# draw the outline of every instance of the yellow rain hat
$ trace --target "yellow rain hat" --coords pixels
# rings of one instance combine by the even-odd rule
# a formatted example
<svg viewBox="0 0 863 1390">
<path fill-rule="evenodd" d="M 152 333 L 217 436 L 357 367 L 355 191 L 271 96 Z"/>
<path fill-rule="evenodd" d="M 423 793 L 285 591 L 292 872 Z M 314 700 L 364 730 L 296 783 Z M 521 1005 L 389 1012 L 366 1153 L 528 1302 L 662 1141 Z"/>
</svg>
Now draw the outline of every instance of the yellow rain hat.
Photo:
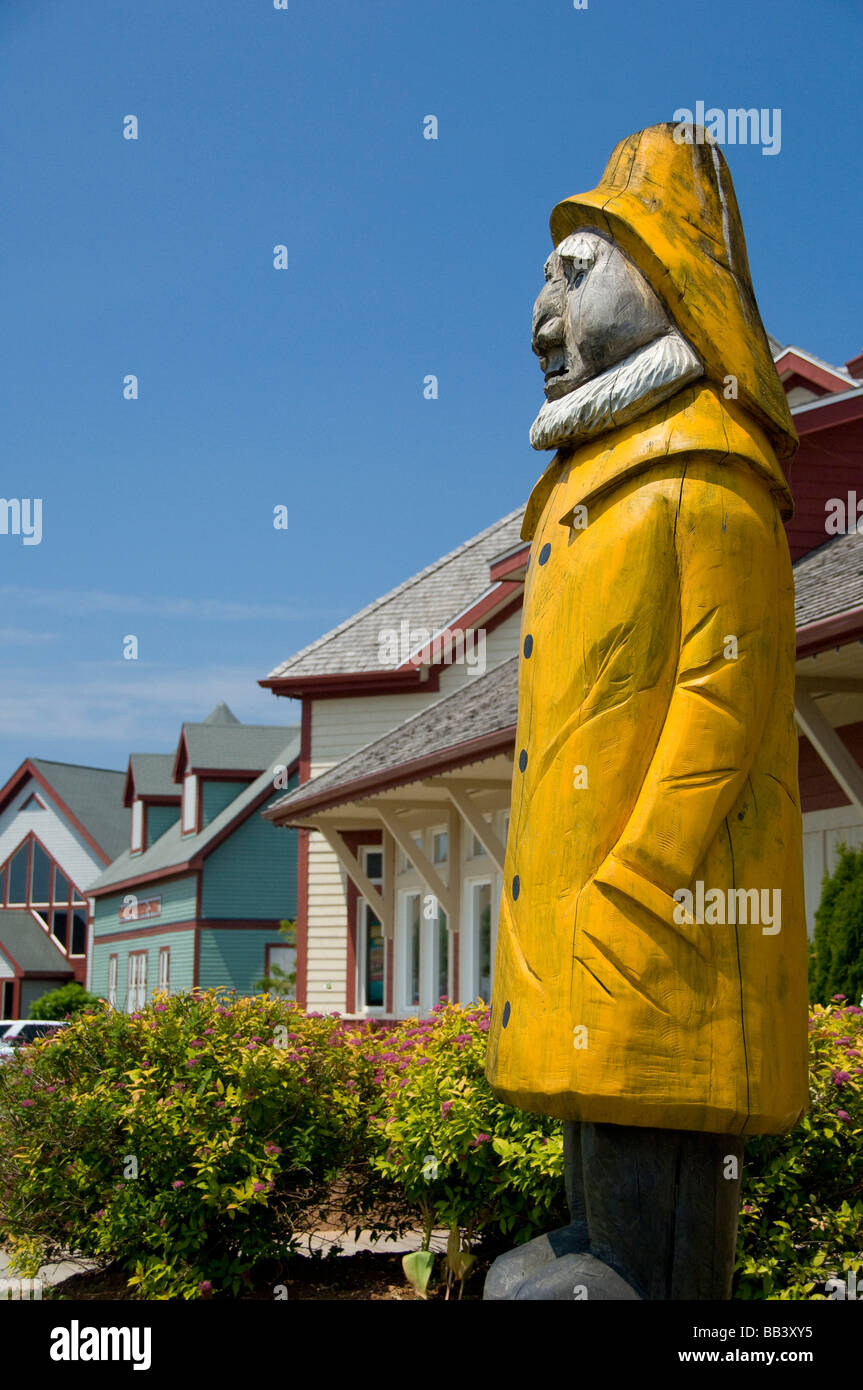
<svg viewBox="0 0 863 1390">
<path fill-rule="evenodd" d="M 708 377 L 724 387 L 729 377 L 736 378 L 739 403 L 751 411 L 767 433 L 779 460 L 788 461 L 796 451 L 798 440 L 786 398 L 777 374 L 752 287 L 744 235 L 730 173 L 721 151 L 701 126 L 666 123 L 644 129 L 619 142 L 596 189 L 561 201 L 551 213 L 550 226 L 555 247 L 572 232 L 589 226 L 612 237 L 636 265 L 666 305 L 675 322 L 704 360 Z"/>
</svg>

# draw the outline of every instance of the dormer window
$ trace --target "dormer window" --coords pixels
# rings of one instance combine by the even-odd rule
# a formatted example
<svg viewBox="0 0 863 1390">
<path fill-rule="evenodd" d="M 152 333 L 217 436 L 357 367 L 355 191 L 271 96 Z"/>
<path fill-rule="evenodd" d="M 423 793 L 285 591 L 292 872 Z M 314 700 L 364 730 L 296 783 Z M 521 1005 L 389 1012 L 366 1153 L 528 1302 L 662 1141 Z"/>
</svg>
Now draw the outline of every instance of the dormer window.
<svg viewBox="0 0 863 1390">
<path fill-rule="evenodd" d="M 131 850 L 132 854 L 139 853 L 143 850 L 144 834 L 144 809 L 143 802 L 138 798 L 133 801 L 131 823 Z"/>
<path fill-rule="evenodd" d="M 198 801 L 197 790 L 197 776 L 192 773 L 186 773 L 183 782 L 182 820 L 182 831 L 183 835 L 197 833 L 198 826 L 197 805 Z"/>
</svg>

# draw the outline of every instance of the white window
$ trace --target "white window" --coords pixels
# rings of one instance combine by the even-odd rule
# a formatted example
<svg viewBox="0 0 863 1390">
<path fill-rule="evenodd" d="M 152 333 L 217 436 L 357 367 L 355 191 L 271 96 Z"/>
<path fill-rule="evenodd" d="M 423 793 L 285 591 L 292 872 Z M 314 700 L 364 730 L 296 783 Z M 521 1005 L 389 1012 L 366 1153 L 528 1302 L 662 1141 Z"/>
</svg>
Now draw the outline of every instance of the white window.
<svg viewBox="0 0 863 1390">
<path fill-rule="evenodd" d="M 421 958 L 422 936 L 422 895 L 417 892 L 404 894 L 405 915 L 404 913 L 405 974 L 403 996 L 403 1008 L 409 1010 L 418 1008 L 420 1004 Z"/>
<path fill-rule="evenodd" d="M 127 1012 L 131 1013 L 139 1011 L 145 1007 L 147 998 L 147 951 L 142 951 L 130 952 L 128 959 L 128 969 Z"/>
<path fill-rule="evenodd" d="M 492 920 L 492 885 L 490 881 L 474 881 L 469 886 L 471 949 L 472 965 L 471 1000 L 483 999 L 486 1003 L 490 1002 L 491 996 L 496 924 Z"/>
<path fill-rule="evenodd" d="M 158 989 L 163 992 L 170 992 L 170 947 L 161 947 L 159 951 L 159 966 Z"/>
<path fill-rule="evenodd" d="M 402 894 L 399 937 L 402 966 L 401 1012 L 428 1012 L 450 991 L 450 933 L 446 915 L 432 893 L 415 891 Z"/>
<path fill-rule="evenodd" d="M 359 896 L 357 903 L 357 1006 L 358 1013 L 382 1013 L 385 1007 L 386 945 L 382 925 L 366 900 Z M 383 883 L 383 851 L 377 847 L 365 847 L 360 849 L 359 858 L 366 875 L 375 887 L 380 891 Z"/>
<path fill-rule="evenodd" d="M 433 861 L 435 865 L 442 865 L 447 863 L 449 855 L 448 832 L 442 831 L 440 832 L 435 832 L 433 836 Z"/>
<path fill-rule="evenodd" d="M 182 819 L 182 834 L 191 833 L 197 831 L 197 778 L 193 773 L 187 773 L 184 779 L 183 786 Z"/>
<path fill-rule="evenodd" d="M 140 852 L 143 847 L 143 802 L 139 799 L 135 799 L 132 807 L 131 830 L 131 849 L 132 853 Z"/>
<path fill-rule="evenodd" d="M 116 1008 L 117 1002 L 118 960 L 117 955 L 110 955 L 108 962 L 108 984 L 107 989 L 109 1007 Z"/>
<path fill-rule="evenodd" d="M 265 975 L 270 976 L 274 968 L 281 972 L 281 977 L 289 977 L 296 969 L 296 946 L 270 946 L 267 951 Z M 280 983 L 286 984 L 285 980 L 280 980 Z M 295 997 L 292 991 L 291 997 Z"/>
</svg>

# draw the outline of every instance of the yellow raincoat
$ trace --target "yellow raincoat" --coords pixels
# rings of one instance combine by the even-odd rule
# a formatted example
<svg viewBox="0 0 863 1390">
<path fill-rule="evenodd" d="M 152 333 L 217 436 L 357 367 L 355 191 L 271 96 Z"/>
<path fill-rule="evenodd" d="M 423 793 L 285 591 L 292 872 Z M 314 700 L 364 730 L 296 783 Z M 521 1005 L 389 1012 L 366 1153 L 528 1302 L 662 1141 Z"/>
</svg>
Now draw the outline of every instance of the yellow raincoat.
<svg viewBox="0 0 863 1390">
<path fill-rule="evenodd" d="M 533 541 L 525 595 L 516 751 L 504 890 L 499 919 L 487 1074 L 496 1091 L 520 1108 L 573 1120 L 741 1134 L 779 1133 L 793 1126 L 805 1108 L 807 1091 L 806 952 L 796 734 L 793 709 L 795 632 L 791 565 L 782 521 L 792 506 L 778 457 L 792 454 L 796 438 L 752 297 L 742 233 L 727 170 L 715 147 L 678 145 L 669 125 L 642 132 L 617 148 L 598 191 L 560 205 L 551 218 L 555 244 L 578 225 L 609 229 L 648 277 L 708 366 L 704 377 L 632 423 L 556 456 L 530 497 L 522 536 Z M 683 921 L 677 890 L 698 891 L 754 890 L 772 920 L 736 920 Z M 710 279 L 714 316 L 704 315 L 704 276 Z M 725 399 L 728 374 L 738 377 L 739 400 Z M 653 263 L 658 248 L 668 258 L 661 276 Z"/>
</svg>

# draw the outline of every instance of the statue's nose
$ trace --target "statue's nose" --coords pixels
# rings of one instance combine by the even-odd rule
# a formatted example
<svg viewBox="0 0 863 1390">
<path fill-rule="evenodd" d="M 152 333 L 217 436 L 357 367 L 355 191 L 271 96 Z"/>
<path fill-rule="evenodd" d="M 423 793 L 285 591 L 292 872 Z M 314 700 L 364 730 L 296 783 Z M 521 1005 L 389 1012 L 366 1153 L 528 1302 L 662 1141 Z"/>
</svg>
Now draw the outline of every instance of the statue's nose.
<svg viewBox="0 0 863 1390">
<path fill-rule="evenodd" d="M 564 341 L 564 295 L 562 285 L 553 280 L 545 285 L 534 305 L 532 329 L 532 350 L 538 357 L 545 357 L 552 350 Z"/>
</svg>

